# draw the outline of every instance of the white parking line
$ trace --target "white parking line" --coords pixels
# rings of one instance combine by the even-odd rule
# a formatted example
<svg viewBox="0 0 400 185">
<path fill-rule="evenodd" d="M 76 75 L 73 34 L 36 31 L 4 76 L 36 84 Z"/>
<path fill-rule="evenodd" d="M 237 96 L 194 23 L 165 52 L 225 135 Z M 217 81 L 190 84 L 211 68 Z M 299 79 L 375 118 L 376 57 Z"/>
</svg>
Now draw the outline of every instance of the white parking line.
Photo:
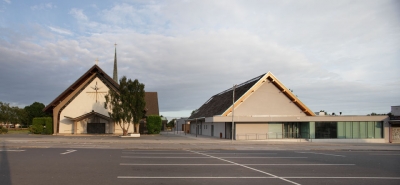
<svg viewBox="0 0 400 185">
<path fill-rule="evenodd" d="M 176 155 L 196 155 L 198 154 L 190 153 L 185 152 L 187 153 L 144 153 L 128 152 L 122 152 L 122 154 L 129 154 L 138 155 L 142 154 L 147 155 L 169 155 L 167 154 Z"/>
<path fill-rule="evenodd" d="M 400 177 L 285 177 L 283 178 L 294 179 L 383 179 L 394 180 L 392 179 L 397 180 L 395 179 L 399 180 L 400 178 Z"/>
<path fill-rule="evenodd" d="M 263 178 L 261 179 L 274 178 L 278 178 L 276 177 L 153 177 L 141 176 L 143 177 L 137 176 L 119 176 L 116 178 L 125 179 L 258 179 Z"/>
<path fill-rule="evenodd" d="M 5 149 L 7 150 L 0 150 L 0 151 L 9 152 L 21 152 L 26 150 L 13 150 L 9 149 L 11 150 Z"/>
<path fill-rule="evenodd" d="M 141 176 L 119 176 L 116 178 L 125 179 L 372 179 L 391 180 L 400 180 L 400 177 L 277 177 L 279 176 L 266 177 L 262 176 L 258 177 L 234 177 L 236 176 L 228 177 L 171 177 L 169 176 L 161 177 Z M 290 182 L 295 184 L 299 184 L 288 180 L 285 181 Z"/>
<path fill-rule="evenodd" d="M 210 155 L 197 152 L 188 150 L 190 152 L 196 153 L 201 155 L 208 156 L 208 157 L 217 159 L 233 164 L 255 171 L 271 176 L 275 177 L 284 181 L 289 182 L 293 184 L 300 185 L 300 184 L 286 179 L 275 175 L 270 173 L 265 172 L 254 168 L 248 167 L 248 166 L 236 163 L 222 158 L 213 156 Z"/>
<path fill-rule="evenodd" d="M 214 164 L 216 163 L 210 164 L 146 164 L 128 163 L 120 163 L 120 165 L 142 166 L 228 166 L 237 165 L 235 164 Z M 354 164 L 243 164 L 241 165 L 252 166 L 347 166 L 356 165 Z"/>
<path fill-rule="evenodd" d="M 78 150 L 67 150 L 67 152 L 61 153 L 59 153 L 63 155 L 68 154 L 76 151 Z"/>
<path fill-rule="evenodd" d="M 329 154 L 323 153 L 309 152 L 295 152 L 298 153 L 308 153 L 313 154 L 326 155 L 340 157 L 347 157 L 343 155 Z"/>
<path fill-rule="evenodd" d="M 209 157 L 149 157 L 133 156 L 120 156 L 123 158 L 151 158 L 168 159 L 172 159 L 177 158 L 175 159 L 186 158 L 191 158 L 195 159 L 198 158 L 196 159 L 203 158 L 211 158 Z M 286 159 L 291 158 L 309 158 L 307 157 L 218 157 L 221 158 L 225 158 L 225 159 L 227 158 L 231 159 L 233 158 L 248 159 L 252 159 L 269 158 L 273 159 L 282 158 Z"/>
<path fill-rule="evenodd" d="M 266 155 L 275 155 L 278 153 L 225 153 L 227 152 L 223 153 L 209 153 L 205 152 L 203 153 L 210 154 L 214 154 L 212 155 L 219 154 L 224 154 L 237 155 L 246 154 L 247 155 L 251 154 L 256 155 L 261 155 L 259 154 Z"/>
<path fill-rule="evenodd" d="M 176 155 L 197 155 L 199 154 L 191 153 L 145 153 L 129 152 L 121 152 L 124 154 L 143 154 L 150 155 L 148 154 L 153 155 L 169 155 L 167 154 Z M 247 155 L 252 154 L 257 155 L 261 154 L 266 155 L 274 155 L 278 153 L 206 153 L 209 154 L 223 154 L 227 155 L 225 154 L 234 155 L 242 155 L 246 154 Z"/>
</svg>

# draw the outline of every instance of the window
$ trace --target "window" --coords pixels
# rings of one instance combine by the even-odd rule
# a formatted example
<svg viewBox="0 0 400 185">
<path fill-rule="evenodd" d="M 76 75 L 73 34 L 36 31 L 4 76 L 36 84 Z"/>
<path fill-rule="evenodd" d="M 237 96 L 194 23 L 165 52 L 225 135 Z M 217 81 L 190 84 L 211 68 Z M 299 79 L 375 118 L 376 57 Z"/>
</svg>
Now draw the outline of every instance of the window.
<svg viewBox="0 0 400 185">
<path fill-rule="evenodd" d="M 315 138 L 337 138 L 337 122 L 316 122 L 315 125 Z"/>
<path fill-rule="evenodd" d="M 337 138 L 344 139 L 344 138 L 351 139 L 356 139 L 379 138 L 383 138 L 382 129 L 383 122 L 338 122 L 337 129 Z"/>
</svg>

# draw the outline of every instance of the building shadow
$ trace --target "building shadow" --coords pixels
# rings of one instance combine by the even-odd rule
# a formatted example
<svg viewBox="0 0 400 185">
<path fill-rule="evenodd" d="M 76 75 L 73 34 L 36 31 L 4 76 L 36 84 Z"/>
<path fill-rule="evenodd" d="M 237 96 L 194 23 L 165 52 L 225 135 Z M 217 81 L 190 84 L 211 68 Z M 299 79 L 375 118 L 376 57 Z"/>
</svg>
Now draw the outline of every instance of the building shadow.
<svg viewBox="0 0 400 185">
<path fill-rule="evenodd" d="M 0 184 L 3 185 L 11 185 L 12 183 L 11 178 L 10 165 L 9 163 L 7 150 L 4 142 L 1 148 L 0 155 Z"/>
</svg>

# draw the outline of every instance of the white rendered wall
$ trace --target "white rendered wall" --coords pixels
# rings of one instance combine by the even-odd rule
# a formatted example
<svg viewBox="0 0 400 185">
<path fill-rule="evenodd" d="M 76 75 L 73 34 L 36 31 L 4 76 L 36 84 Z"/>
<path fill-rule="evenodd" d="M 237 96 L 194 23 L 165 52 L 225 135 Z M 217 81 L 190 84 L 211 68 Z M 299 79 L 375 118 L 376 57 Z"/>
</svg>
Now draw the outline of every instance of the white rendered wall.
<svg viewBox="0 0 400 185">
<path fill-rule="evenodd" d="M 236 138 L 237 140 L 252 139 L 266 139 L 268 131 L 268 124 L 266 123 L 242 123 L 238 124 L 237 122 L 236 127 Z"/>
<path fill-rule="evenodd" d="M 105 100 L 104 96 L 108 93 L 108 88 L 100 79 L 96 77 L 88 86 L 67 105 L 62 111 L 60 115 L 60 124 L 59 133 L 73 133 L 73 121 L 64 117 L 66 116 L 74 118 L 90 112 L 93 110 L 96 112 L 106 116 L 108 116 L 108 110 L 104 108 L 104 104 Z M 94 92 L 93 88 L 95 87 L 97 81 L 97 87 L 101 89 L 97 91 L 102 93 L 98 93 L 97 101 L 96 103 L 96 98 L 95 93 L 87 93 L 90 92 Z M 82 128 L 78 133 L 83 132 Z M 82 125 L 79 126 L 82 127 Z"/>
<path fill-rule="evenodd" d="M 218 138 L 220 137 L 220 133 L 222 133 L 222 138 L 225 138 L 225 124 L 224 122 L 222 123 L 213 123 L 214 127 L 214 137 L 218 137 Z"/>
<path fill-rule="evenodd" d="M 234 112 L 235 116 L 263 115 L 286 115 L 307 116 L 304 112 L 287 98 L 276 86 L 269 82 L 266 82 L 263 84 L 240 104 L 236 107 Z"/>
<path fill-rule="evenodd" d="M 183 126 L 181 125 L 188 123 L 190 123 L 185 120 L 188 118 L 185 117 L 183 118 L 177 119 L 176 122 L 178 130 L 181 131 L 183 130 Z"/>
<path fill-rule="evenodd" d="M 211 126 L 214 125 L 214 136 L 212 137 L 216 137 L 218 138 L 220 137 L 220 133 L 222 133 L 222 138 L 225 138 L 225 123 L 208 122 L 200 124 L 200 122 L 198 122 L 198 125 L 200 131 L 200 128 L 201 127 L 202 127 L 201 130 L 202 134 L 200 134 L 200 132 L 199 130 L 199 134 L 199 135 L 210 136 L 211 136 Z M 196 124 L 193 122 L 191 122 L 190 127 L 190 133 L 194 135 L 196 135 Z"/>
</svg>

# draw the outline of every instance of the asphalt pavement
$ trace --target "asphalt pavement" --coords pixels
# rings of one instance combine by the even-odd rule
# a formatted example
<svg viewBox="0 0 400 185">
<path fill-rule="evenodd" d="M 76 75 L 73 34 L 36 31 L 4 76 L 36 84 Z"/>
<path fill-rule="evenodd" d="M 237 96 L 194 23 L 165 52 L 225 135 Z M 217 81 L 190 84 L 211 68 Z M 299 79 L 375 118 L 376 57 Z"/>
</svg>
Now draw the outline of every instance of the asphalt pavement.
<svg viewBox="0 0 400 185">
<path fill-rule="evenodd" d="M 56 184 L 60 185 L 79 184 L 97 185 L 108 184 L 164 184 L 168 185 L 191 184 L 275 184 L 279 185 L 318 184 L 332 185 L 337 184 L 400 184 L 400 174 L 398 168 L 400 161 L 400 155 L 398 151 L 331 151 L 279 150 L 184 150 L 176 149 L 172 150 L 154 149 L 111 149 L 79 148 L 31 148 L 9 149 L 2 147 L 0 154 L 0 184 L 9 185 Z"/>
<path fill-rule="evenodd" d="M 115 149 L 138 149 L 191 150 L 211 149 L 236 150 L 353 150 L 368 150 L 391 151 L 400 151 L 400 143 L 393 144 L 387 143 L 340 143 L 306 142 L 303 140 L 289 140 L 285 141 L 265 140 L 242 140 L 234 141 L 227 139 L 222 139 L 203 136 L 195 136 L 195 135 L 172 132 L 164 132 L 159 135 L 143 135 L 139 138 L 124 138 L 114 135 L 40 135 L 18 134 L 6 134 L 0 135 L 0 143 L 7 148 L 92 148 Z"/>
</svg>

